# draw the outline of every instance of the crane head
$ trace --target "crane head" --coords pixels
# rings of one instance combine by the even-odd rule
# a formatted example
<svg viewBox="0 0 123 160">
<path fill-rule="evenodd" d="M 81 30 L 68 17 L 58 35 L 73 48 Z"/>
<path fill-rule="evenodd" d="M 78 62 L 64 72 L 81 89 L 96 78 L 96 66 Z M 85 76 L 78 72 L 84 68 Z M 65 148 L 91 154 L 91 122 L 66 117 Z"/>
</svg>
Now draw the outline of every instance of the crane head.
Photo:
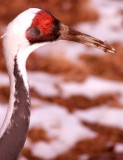
<svg viewBox="0 0 123 160">
<path fill-rule="evenodd" d="M 115 52 L 115 49 L 110 45 L 106 42 L 104 42 L 98 39 L 83 33 L 81 33 L 65 25 L 61 22 L 52 16 L 49 12 L 45 11 L 39 11 L 35 16 L 32 21 L 31 25 L 26 31 L 26 37 L 29 41 L 31 44 L 45 42 L 49 42 L 57 40 L 65 40 L 72 41 L 85 44 L 91 46 L 98 48 L 104 51 L 105 52 Z"/>
</svg>

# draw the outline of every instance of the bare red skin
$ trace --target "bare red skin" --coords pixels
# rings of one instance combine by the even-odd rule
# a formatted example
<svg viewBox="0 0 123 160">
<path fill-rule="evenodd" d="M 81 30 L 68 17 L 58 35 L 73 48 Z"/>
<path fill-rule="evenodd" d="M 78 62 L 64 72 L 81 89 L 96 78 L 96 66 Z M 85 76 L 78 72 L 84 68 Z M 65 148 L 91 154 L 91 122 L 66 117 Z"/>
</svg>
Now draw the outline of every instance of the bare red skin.
<svg viewBox="0 0 123 160">
<path fill-rule="evenodd" d="M 31 27 L 35 27 L 40 31 L 42 39 L 43 38 L 44 38 L 48 35 L 52 33 L 53 26 L 54 22 L 54 18 L 48 13 L 44 11 L 40 11 L 42 12 L 37 13 L 32 22 Z M 26 35 L 27 39 L 33 41 L 32 37 L 30 37 L 27 33 Z M 40 37 L 39 38 L 40 40 Z"/>
</svg>

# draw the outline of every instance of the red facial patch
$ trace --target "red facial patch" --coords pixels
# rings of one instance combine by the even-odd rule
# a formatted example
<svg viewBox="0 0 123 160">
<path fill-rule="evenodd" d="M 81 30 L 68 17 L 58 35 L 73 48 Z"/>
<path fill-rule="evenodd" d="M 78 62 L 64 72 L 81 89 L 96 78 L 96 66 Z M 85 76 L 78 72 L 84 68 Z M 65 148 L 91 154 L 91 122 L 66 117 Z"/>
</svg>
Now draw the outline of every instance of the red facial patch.
<svg viewBox="0 0 123 160">
<path fill-rule="evenodd" d="M 40 12 L 35 16 L 33 20 L 32 25 L 33 26 L 37 27 L 41 32 L 43 34 L 48 34 L 52 32 L 52 28 L 54 21 L 54 19 L 51 15 L 44 11 Z"/>
<path fill-rule="evenodd" d="M 59 36 L 59 21 L 53 17 L 50 13 L 44 11 L 40 11 L 42 12 L 37 13 L 32 21 L 32 23 L 30 27 L 26 30 L 26 35 L 25 35 L 27 39 L 28 39 L 30 43 L 34 43 L 43 42 L 52 41 L 56 40 Z"/>
</svg>

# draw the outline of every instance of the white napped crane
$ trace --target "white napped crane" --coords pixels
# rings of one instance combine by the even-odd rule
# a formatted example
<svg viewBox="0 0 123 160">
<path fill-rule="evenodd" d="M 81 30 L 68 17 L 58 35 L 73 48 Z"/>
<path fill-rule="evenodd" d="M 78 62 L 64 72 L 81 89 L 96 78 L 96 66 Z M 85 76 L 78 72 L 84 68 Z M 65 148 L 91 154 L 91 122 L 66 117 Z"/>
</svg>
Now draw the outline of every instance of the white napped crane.
<svg viewBox="0 0 123 160">
<path fill-rule="evenodd" d="M 76 41 L 74 42 L 82 43 L 87 45 L 96 47 L 106 52 L 115 52 L 114 48 L 113 48 L 108 44 L 95 38 L 85 34 L 77 31 L 65 25 L 55 18 L 48 12 L 41 9 L 36 8 L 32 8 L 25 11 L 20 14 L 8 25 L 4 34 L 2 37 L 3 47 L 3 51 L 9 76 L 10 84 L 10 97 L 8 110 L 4 121 L 0 131 L 0 160 L 17 160 L 18 157 L 24 145 L 29 125 L 30 113 L 30 99 L 28 81 L 26 69 L 26 61 L 30 53 L 39 47 L 43 46 L 51 42 L 61 40 Z"/>
</svg>

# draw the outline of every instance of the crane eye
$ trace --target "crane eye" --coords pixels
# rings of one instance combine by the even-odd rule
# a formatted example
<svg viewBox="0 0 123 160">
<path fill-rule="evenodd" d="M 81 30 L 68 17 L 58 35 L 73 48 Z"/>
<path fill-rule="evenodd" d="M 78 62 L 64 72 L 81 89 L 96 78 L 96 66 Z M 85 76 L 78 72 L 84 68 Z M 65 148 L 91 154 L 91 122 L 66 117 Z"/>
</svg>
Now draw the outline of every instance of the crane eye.
<svg viewBox="0 0 123 160">
<path fill-rule="evenodd" d="M 45 28 L 47 28 L 52 25 L 51 21 L 49 20 L 45 20 L 43 26 Z"/>
<path fill-rule="evenodd" d="M 28 39 L 33 38 L 31 39 L 36 39 L 40 37 L 41 35 L 40 31 L 37 27 L 33 26 L 32 26 L 28 28 L 26 34 Z"/>
</svg>

